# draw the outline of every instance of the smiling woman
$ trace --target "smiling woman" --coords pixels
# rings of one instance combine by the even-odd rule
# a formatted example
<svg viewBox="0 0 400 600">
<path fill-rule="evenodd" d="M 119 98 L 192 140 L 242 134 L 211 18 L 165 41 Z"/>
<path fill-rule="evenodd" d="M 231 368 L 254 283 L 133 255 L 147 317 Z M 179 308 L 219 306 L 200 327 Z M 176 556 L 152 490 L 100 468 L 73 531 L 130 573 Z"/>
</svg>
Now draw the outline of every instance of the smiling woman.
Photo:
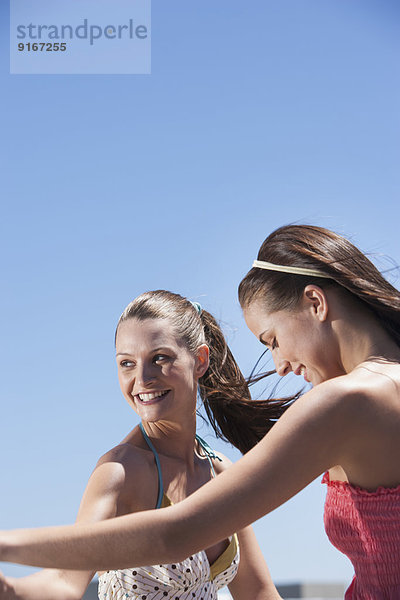
<svg viewBox="0 0 400 600">
<path fill-rule="evenodd" d="M 212 547 L 285 502 L 321 474 L 328 487 L 325 514 L 325 526 L 330 539 L 353 562 L 355 575 L 345 600 L 398 600 L 400 596 L 400 358 L 400 294 L 359 250 L 341 236 L 322 228 L 296 225 L 279 228 L 269 236 L 261 247 L 257 263 L 240 283 L 239 296 L 247 324 L 260 341 L 270 349 L 278 372 L 283 376 L 292 371 L 309 379 L 315 387 L 288 407 L 278 405 L 281 416 L 272 429 L 266 413 L 259 429 L 250 427 L 241 410 L 242 404 L 227 399 L 226 404 L 234 407 L 228 417 L 236 425 L 225 431 L 223 410 L 216 420 L 223 434 L 230 439 L 243 430 L 255 439 L 263 427 L 272 430 L 236 463 L 180 502 L 163 510 L 131 514 L 97 524 L 0 533 L 0 559 L 42 566 L 72 568 L 116 568 L 151 562 L 177 561 L 204 548 Z M 221 398 L 226 386 L 244 391 L 242 380 L 223 376 L 229 356 L 228 350 L 221 352 L 215 341 L 208 343 L 210 316 L 202 312 L 201 319 L 211 356 L 224 356 L 200 375 L 204 359 L 203 340 L 198 343 L 199 352 L 195 361 L 201 393 L 207 401 Z M 141 410 L 154 410 L 146 405 L 143 384 L 137 386 L 130 374 L 125 394 L 131 403 L 137 395 Z M 267 405 L 253 404 L 245 397 L 242 403 L 260 419 Z M 173 378 L 151 389 L 175 394 Z M 269 591 L 258 593 L 247 587 L 242 598 L 268 598 Z"/>
<path fill-rule="evenodd" d="M 361 252 L 346 239 L 325 229 L 309 226 L 291 226 L 278 229 L 265 240 L 251 269 L 239 286 L 239 298 L 247 325 L 263 344 L 271 349 L 277 372 L 284 376 L 291 370 L 297 375 L 301 374 L 314 385 L 337 376 L 347 374 L 360 364 L 371 349 L 370 339 L 375 335 L 382 339 L 382 329 L 386 334 L 387 340 L 396 356 L 400 340 L 399 293 Z"/>
<path fill-rule="evenodd" d="M 254 443 L 261 437 L 258 428 L 244 427 L 243 416 L 250 401 L 247 385 L 214 318 L 198 304 L 170 292 L 160 290 L 143 294 L 130 303 L 119 319 L 115 339 L 119 383 L 124 397 L 140 418 L 140 425 L 132 429 L 119 445 L 101 457 L 90 479 L 80 507 L 77 523 L 83 524 L 151 509 L 175 505 L 227 468 L 230 462 L 224 456 L 215 454 L 204 440 L 196 435 L 196 407 L 198 387 L 217 434 L 222 437 L 226 435 L 239 445 Z M 153 600 L 168 598 L 216 600 L 218 589 L 228 585 L 235 600 L 247 600 L 249 592 L 252 598 L 276 600 L 280 598 L 272 582 L 266 565 L 251 529 L 247 527 L 171 564 L 159 564 L 143 568 L 132 562 L 127 569 L 99 570 L 99 597 L 103 600 L 134 598 Z M 93 576 L 93 571 L 56 571 L 48 570 L 27 578 L 0 580 L 0 600 L 79 600 Z M 261 402 L 259 408 L 268 417 L 269 405 Z M 234 405 L 238 411 L 234 418 L 229 418 L 234 412 Z"/>
</svg>

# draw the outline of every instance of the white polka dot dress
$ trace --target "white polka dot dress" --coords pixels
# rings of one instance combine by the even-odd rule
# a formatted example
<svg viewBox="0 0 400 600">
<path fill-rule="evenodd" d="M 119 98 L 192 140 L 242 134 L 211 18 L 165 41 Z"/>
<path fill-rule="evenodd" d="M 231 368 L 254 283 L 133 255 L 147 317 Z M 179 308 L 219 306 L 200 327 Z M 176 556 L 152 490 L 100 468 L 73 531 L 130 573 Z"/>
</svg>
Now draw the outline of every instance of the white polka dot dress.
<svg viewBox="0 0 400 600">
<path fill-rule="evenodd" d="M 114 571 L 109 571 L 100 576 L 99 581 L 98 594 L 99 600 L 161 600 L 165 599 L 178 600 L 217 600 L 217 591 L 230 583 L 237 573 L 239 561 L 239 549 L 236 536 L 234 536 L 225 552 L 211 565 L 204 551 L 197 553 L 181 562 L 173 564 L 158 565 Z"/>
<path fill-rule="evenodd" d="M 240 554 L 237 536 L 234 534 L 225 550 L 211 565 L 204 551 L 194 554 L 181 562 L 177 563 L 108 571 L 99 577 L 98 594 L 100 600 L 217 600 L 218 590 L 229 584 L 235 576 L 238 570 Z M 159 484 L 159 491 L 156 509 L 171 504 L 168 498 L 164 495 L 161 470 L 158 454 L 141 424 L 140 425 L 144 438 L 153 452 L 158 470 Z M 205 441 L 196 436 L 198 442 L 205 452 L 214 474 L 211 458 L 218 458 Z"/>
</svg>

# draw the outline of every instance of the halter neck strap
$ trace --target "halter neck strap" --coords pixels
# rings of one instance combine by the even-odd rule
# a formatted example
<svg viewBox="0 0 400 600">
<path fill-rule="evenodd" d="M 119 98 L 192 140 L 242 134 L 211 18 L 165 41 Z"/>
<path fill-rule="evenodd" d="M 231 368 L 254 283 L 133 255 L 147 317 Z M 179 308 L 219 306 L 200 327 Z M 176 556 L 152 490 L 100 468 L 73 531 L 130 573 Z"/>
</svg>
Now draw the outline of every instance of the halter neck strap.
<svg viewBox="0 0 400 600">
<path fill-rule="evenodd" d="M 212 459 L 216 459 L 222 462 L 222 460 L 214 451 L 209 445 L 206 441 L 196 434 L 196 439 L 204 451 L 208 460 L 214 477 L 216 476 L 216 475 L 212 461 Z"/>
<path fill-rule="evenodd" d="M 140 423 L 139 426 L 146 442 L 150 449 L 152 450 L 156 464 L 158 473 L 158 495 L 156 507 L 160 509 L 164 493 L 162 476 L 161 467 L 158 454 L 155 448 L 145 430 L 142 423 Z"/>
</svg>

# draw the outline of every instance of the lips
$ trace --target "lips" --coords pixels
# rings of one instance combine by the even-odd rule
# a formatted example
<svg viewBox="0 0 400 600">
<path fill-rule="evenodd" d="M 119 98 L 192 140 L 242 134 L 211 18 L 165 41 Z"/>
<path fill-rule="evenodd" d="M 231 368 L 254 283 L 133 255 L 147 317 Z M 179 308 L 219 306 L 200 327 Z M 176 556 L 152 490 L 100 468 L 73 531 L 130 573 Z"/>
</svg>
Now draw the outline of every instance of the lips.
<svg viewBox="0 0 400 600">
<path fill-rule="evenodd" d="M 307 376 L 307 371 L 305 366 L 303 365 L 302 365 L 297 369 L 295 370 L 295 374 L 303 376 L 306 382 L 309 382 L 309 380 Z"/>
<path fill-rule="evenodd" d="M 165 398 L 170 391 L 171 390 L 159 390 L 161 391 L 147 392 L 143 392 L 134 395 L 135 400 L 141 403 L 146 405 L 153 404 L 159 402 Z"/>
</svg>

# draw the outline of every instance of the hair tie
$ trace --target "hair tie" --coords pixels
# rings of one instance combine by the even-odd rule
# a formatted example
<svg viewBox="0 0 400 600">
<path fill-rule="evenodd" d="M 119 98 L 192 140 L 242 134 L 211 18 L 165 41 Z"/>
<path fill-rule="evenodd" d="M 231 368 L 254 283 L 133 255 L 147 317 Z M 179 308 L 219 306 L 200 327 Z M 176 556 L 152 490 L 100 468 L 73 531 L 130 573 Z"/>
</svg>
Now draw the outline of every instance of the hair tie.
<svg viewBox="0 0 400 600">
<path fill-rule="evenodd" d="M 308 268 L 304 268 L 292 266 L 279 265 L 265 261 L 255 260 L 252 266 L 258 268 L 268 270 L 288 273 L 292 274 L 305 275 L 316 277 L 327 278 L 332 279 L 332 277 L 326 274 L 321 271 Z"/>
<path fill-rule="evenodd" d="M 203 310 L 201 304 L 195 301 L 189 301 L 196 310 L 197 311 L 200 316 Z"/>
</svg>

